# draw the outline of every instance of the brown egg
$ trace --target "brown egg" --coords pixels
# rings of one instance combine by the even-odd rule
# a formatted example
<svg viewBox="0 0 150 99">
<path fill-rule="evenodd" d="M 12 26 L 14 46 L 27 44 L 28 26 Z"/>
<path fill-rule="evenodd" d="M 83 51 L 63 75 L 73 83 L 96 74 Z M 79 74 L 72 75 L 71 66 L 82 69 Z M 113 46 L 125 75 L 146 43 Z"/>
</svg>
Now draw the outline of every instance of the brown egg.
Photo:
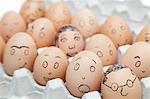
<svg viewBox="0 0 150 99">
<path fill-rule="evenodd" d="M 130 67 L 128 68 L 131 68 L 139 78 L 147 77 L 150 76 L 150 60 L 149 62 L 150 58 L 150 45 L 148 43 L 144 42 L 138 42 L 134 44 L 130 47 L 129 48 L 126 52 L 124 56 L 123 56 L 121 60 L 121 64 L 125 64 L 126 65 Z"/>
<path fill-rule="evenodd" d="M 65 78 L 66 70 L 68 65 L 68 61 L 66 56 L 63 52 L 63 51 L 56 47 L 50 47 L 46 49 L 36 58 L 34 65 L 34 69 L 33 71 L 35 80 L 40 84 L 42 85 L 46 85 L 47 81 L 55 78 L 60 78 L 64 80 Z"/>
<path fill-rule="evenodd" d="M 3 53 L 5 46 L 5 42 L 1 36 L 0 37 L 0 63 L 2 63 L 2 59 Z"/>
<path fill-rule="evenodd" d="M 9 75 L 13 75 L 13 72 L 18 69 L 21 68 L 25 67 L 30 70 L 32 71 L 33 67 L 33 64 L 35 59 L 37 55 L 37 51 L 36 46 L 31 36 L 26 33 L 21 32 L 19 33 L 18 33 L 13 36 L 9 40 L 6 45 L 4 50 L 3 63 L 4 68 L 5 72 Z"/>
<path fill-rule="evenodd" d="M 87 8 L 83 8 L 81 9 L 75 13 L 74 17 L 72 19 L 72 24 L 79 29 L 82 35 L 86 38 L 93 35 L 94 34 L 99 32 L 99 28 L 101 28 L 99 26 L 97 17 L 93 14 L 91 10 Z"/>
<path fill-rule="evenodd" d="M 85 49 L 88 50 L 92 51 L 97 54 L 102 61 L 103 65 L 105 66 L 115 64 L 117 61 L 117 50 L 115 46 L 111 40 L 106 36 L 102 34 L 98 34 L 94 35 L 90 38 L 89 39 L 86 44 L 86 45 Z"/>
<path fill-rule="evenodd" d="M 20 15 L 15 12 L 11 11 L 8 12 L 3 15 L 3 16 L 1 20 L 0 27 L 1 34 L 5 41 L 8 41 L 10 37 L 11 37 L 18 32 L 24 32 L 26 29 L 26 25 L 23 19 Z"/>
<path fill-rule="evenodd" d="M 100 83 L 102 79 L 103 76 L 102 63 L 98 56 L 93 52 L 89 51 L 83 51 L 81 52 L 76 55 L 75 56 L 71 61 L 67 69 L 66 76 L 66 85 L 71 94 L 77 97 L 82 97 L 82 95 L 88 92 L 99 90 L 100 90 Z"/>
<path fill-rule="evenodd" d="M 28 25 L 28 29 L 27 32 L 32 36 L 35 41 L 38 48 L 43 47 L 49 46 L 52 45 L 55 40 L 56 36 L 56 30 L 52 22 L 49 20 L 45 18 L 40 18 L 36 20 Z"/>
<path fill-rule="evenodd" d="M 140 82 L 139 80 L 132 71 L 132 70 L 127 67 L 128 66 L 122 65 L 117 64 L 115 65 L 114 65 L 108 69 L 104 75 L 104 77 L 101 87 L 101 91 L 103 99 L 141 99 L 142 95 Z"/>
<path fill-rule="evenodd" d="M 139 41 L 144 41 L 150 43 L 150 24 L 147 25 L 146 24 L 140 33 L 137 37 L 136 41 L 138 42 Z"/>
<path fill-rule="evenodd" d="M 83 50 L 85 41 L 84 40 L 81 34 L 80 33 L 74 26 L 70 25 L 64 25 L 61 29 L 60 27 L 59 35 L 57 41 L 57 46 L 64 51 L 64 53 L 68 56 L 73 56 L 79 52 Z"/>
<path fill-rule="evenodd" d="M 26 1 L 23 5 L 20 11 L 20 13 L 23 17 L 25 21 L 27 24 L 32 22 L 37 19 L 44 16 L 45 14 L 45 6 L 44 1 L 42 2 L 43 1 L 37 2 L 39 1 L 36 2 L 33 0 L 34 1 L 30 0 L 28 1 Z"/>
<path fill-rule="evenodd" d="M 101 29 L 101 33 L 103 33 L 111 39 L 117 48 L 122 45 L 129 44 L 133 43 L 132 42 L 132 33 L 126 22 L 127 21 L 124 21 L 121 17 L 117 16 L 110 16 L 110 18 L 109 16 L 103 25 L 102 25 Z"/>
<path fill-rule="evenodd" d="M 54 24 L 57 30 L 59 30 L 59 29 L 62 25 L 69 24 L 70 24 L 71 18 L 71 14 L 70 10 L 67 5 L 64 5 L 66 4 L 59 2 L 55 2 L 57 3 L 53 3 L 48 6 L 48 8 L 46 12 L 46 17 L 51 20 L 52 20 L 52 21 Z"/>
</svg>

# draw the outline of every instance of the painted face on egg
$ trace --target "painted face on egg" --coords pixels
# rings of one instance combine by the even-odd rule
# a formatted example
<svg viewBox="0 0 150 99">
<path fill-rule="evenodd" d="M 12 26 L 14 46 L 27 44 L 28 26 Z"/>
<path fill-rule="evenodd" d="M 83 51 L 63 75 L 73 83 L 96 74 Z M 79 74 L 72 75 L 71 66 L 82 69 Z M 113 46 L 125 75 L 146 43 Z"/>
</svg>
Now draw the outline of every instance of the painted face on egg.
<svg viewBox="0 0 150 99">
<path fill-rule="evenodd" d="M 4 66 L 4 68 L 5 72 L 9 75 L 13 75 L 13 72 L 18 69 L 21 68 L 25 67 L 32 71 L 33 67 L 32 68 L 35 59 L 37 55 L 37 51 L 36 46 L 31 36 L 26 33 L 18 33 L 16 34 L 11 38 L 10 39 L 6 45 L 4 52 L 3 62 Z"/>
<path fill-rule="evenodd" d="M 130 70 L 127 66 L 123 65 L 116 64 L 109 68 L 108 69 L 105 74 L 104 77 L 104 79 L 101 86 L 101 91 L 103 99 L 111 99 L 109 98 L 118 99 L 141 99 L 142 94 L 141 91 L 141 87 L 139 79 L 138 79 L 131 69 Z"/>
<path fill-rule="evenodd" d="M 43 1 L 38 2 L 40 1 L 35 1 L 29 0 L 31 1 L 26 1 L 23 5 L 21 9 L 20 13 L 24 19 L 27 24 L 32 22 L 37 19 L 44 16 L 45 12 L 45 8 L 44 1 L 42 2 Z"/>
<path fill-rule="evenodd" d="M 149 62 L 150 58 L 150 45 L 148 43 L 144 42 L 138 42 L 134 44 L 130 47 L 129 48 L 124 55 L 121 60 L 121 64 L 125 64 L 126 65 L 130 67 L 128 68 L 131 68 L 139 78 L 149 77 L 150 75 L 150 60 Z"/>
<path fill-rule="evenodd" d="M 102 61 L 103 65 L 105 66 L 115 64 L 117 60 L 117 50 L 115 46 L 111 40 L 109 38 L 102 34 L 97 34 L 95 35 L 90 38 L 89 39 L 86 44 L 86 45 L 85 49 L 88 50 L 92 51 L 97 54 Z"/>
<path fill-rule="evenodd" d="M 0 29 L 3 38 L 4 38 L 5 41 L 8 41 L 10 37 L 11 37 L 18 32 L 24 32 L 26 28 L 26 25 L 23 19 L 20 15 L 15 12 L 11 11 L 10 11 L 6 13 L 5 13 L 1 20 L 0 27 L 1 31 Z"/>
<path fill-rule="evenodd" d="M 56 47 L 50 47 L 46 49 L 36 58 L 36 60 L 34 64 L 34 69 L 33 71 L 35 80 L 40 84 L 42 85 L 46 85 L 47 81 L 55 78 L 60 78 L 64 80 L 65 79 L 65 75 L 68 64 L 68 61 L 66 56 L 63 52 L 63 51 Z"/>
<path fill-rule="evenodd" d="M 82 35 L 86 38 L 93 35 L 94 34 L 98 33 L 99 31 L 99 26 L 97 17 L 91 12 L 93 11 L 90 11 L 90 10 L 86 8 L 83 8 L 81 9 L 76 13 L 72 19 L 72 24 L 79 29 Z"/>
<path fill-rule="evenodd" d="M 138 42 L 139 41 L 144 41 L 150 43 L 150 25 L 145 25 L 141 32 L 140 33 L 137 37 L 136 41 Z"/>
<path fill-rule="evenodd" d="M 64 26 L 60 29 L 58 38 L 57 43 L 58 47 L 63 50 L 66 55 L 69 56 L 73 56 L 79 52 L 83 50 L 84 46 L 84 40 L 82 36 L 78 30 L 74 27 L 70 25 L 66 25 Z"/>
<path fill-rule="evenodd" d="M 34 39 L 38 48 L 41 47 L 49 46 L 52 45 L 56 37 L 56 30 L 52 22 L 49 20 L 45 18 L 40 18 L 34 21 L 34 22 L 29 24 L 28 27 L 28 32 Z"/>
<path fill-rule="evenodd" d="M 132 33 L 127 24 L 121 17 L 117 16 L 112 16 L 108 17 L 108 18 L 102 26 L 101 29 L 101 33 L 103 33 L 111 39 L 117 48 L 122 45 L 129 44 L 133 43 L 132 42 Z"/>
<path fill-rule="evenodd" d="M 71 61 L 67 69 L 66 76 L 66 85 L 71 94 L 77 97 L 82 97 L 82 95 L 88 92 L 93 91 L 100 90 L 100 83 L 102 79 L 103 76 L 102 63 L 98 56 L 94 53 L 89 51 L 83 51 L 81 52 L 76 55 L 75 56 Z"/>
<path fill-rule="evenodd" d="M 46 12 L 46 17 L 51 20 L 52 20 L 52 21 L 54 24 L 57 30 L 59 30 L 59 27 L 60 29 L 63 25 L 67 24 L 70 24 L 71 18 L 71 13 L 68 7 L 66 7 L 68 6 L 63 3 L 59 2 L 55 3 L 50 4 Z"/>
</svg>

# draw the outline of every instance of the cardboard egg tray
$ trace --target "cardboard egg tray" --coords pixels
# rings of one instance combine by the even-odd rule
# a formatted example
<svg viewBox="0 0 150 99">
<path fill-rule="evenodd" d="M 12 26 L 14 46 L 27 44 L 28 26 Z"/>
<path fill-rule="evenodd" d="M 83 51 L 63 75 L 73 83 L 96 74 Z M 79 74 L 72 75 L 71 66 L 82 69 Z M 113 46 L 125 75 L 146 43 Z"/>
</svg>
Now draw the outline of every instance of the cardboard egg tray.
<svg viewBox="0 0 150 99">
<path fill-rule="evenodd" d="M 40 85 L 36 83 L 31 72 L 24 68 L 15 71 L 13 76 L 9 76 L 5 73 L 3 69 L 3 65 L 0 65 L 0 99 L 77 99 L 77 98 L 71 95 L 67 89 L 64 82 L 60 79 L 49 80 L 46 86 L 40 86 Z M 126 20 L 128 21 L 130 27 L 133 31 L 134 35 L 133 39 L 133 43 L 136 37 L 139 33 L 142 27 L 146 24 L 150 23 L 150 5 L 147 5 L 149 4 L 142 1 L 144 0 L 45 0 L 46 5 L 53 2 L 61 1 L 67 4 L 71 9 L 72 13 L 73 13 L 82 7 L 87 7 L 91 9 L 96 15 L 99 19 L 99 23 L 102 24 L 106 18 L 108 16 L 113 15 L 117 15 L 121 16 Z M 143 78 L 141 81 L 142 90 L 143 94 L 142 99 L 150 99 L 150 77 L 146 77 L 148 78 Z M 90 92 L 84 95 L 83 95 L 82 99 L 102 99 L 101 94 L 97 91 L 93 91 L 95 92 Z M 130 46 L 131 45 L 125 45 L 118 48 L 118 63 L 122 56 Z M 44 49 L 39 49 L 38 51 L 39 53 Z M 104 67 L 104 71 L 106 71 L 108 67 Z"/>
</svg>

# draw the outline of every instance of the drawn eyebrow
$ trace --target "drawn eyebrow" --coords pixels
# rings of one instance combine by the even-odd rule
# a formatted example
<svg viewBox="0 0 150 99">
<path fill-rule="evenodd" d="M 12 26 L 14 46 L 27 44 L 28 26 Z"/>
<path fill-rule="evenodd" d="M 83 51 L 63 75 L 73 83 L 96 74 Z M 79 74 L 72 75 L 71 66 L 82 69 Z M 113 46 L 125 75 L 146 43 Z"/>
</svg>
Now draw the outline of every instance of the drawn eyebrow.
<svg viewBox="0 0 150 99">
<path fill-rule="evenodd" d="M 99 48 L 97 45 L 95 48 Z"/>
<path fill-rule="evenodd" d="M 40 30 L 40 31 L 44 30 L 44 28 L 43 26 Z"/>
<path fill-rule="evenodd" d="M 80 59 L 82 58 L 80 57 L 75 60 L 76 61 Z"/>
<path fill-rule="evenodd" d="M 92 60 L 96 65 L 96 62 L 93 58 Z"/>
<path fill-rule="evenodd" d="M 14 47 L 19 49 L 24 48 L 30 48 L 27 46 L 11 46 L 12 49 Z"/>
<path fill-rule="evenodd" d="M 49 54 L 45 54 L 44 56 L 49 56 Z"/>
<path fill-rule="evenodd" d="M 140 57 L 138 56 L 133 57 L 136 59 L 136 58 L 140 59 Z"/>
<path fill-rule="evenodd" d="M 66 34 L 63 34 L 59 37 L 63 38 L 62 37 L 66 36 Z"/>
<path fill-rule="evenodd" d="M 74 33 L 74 35 L 80 35 L 78 33 Z"/>
<path fill-rule="evenodd" d="M 59 56 L 55 56 L 55 58 L 62 58 Z"/>
<path fill-rule="evenodd" d="M 108 49 L 111 45 L 110 43 L 108 46 Z"/>
</svg>

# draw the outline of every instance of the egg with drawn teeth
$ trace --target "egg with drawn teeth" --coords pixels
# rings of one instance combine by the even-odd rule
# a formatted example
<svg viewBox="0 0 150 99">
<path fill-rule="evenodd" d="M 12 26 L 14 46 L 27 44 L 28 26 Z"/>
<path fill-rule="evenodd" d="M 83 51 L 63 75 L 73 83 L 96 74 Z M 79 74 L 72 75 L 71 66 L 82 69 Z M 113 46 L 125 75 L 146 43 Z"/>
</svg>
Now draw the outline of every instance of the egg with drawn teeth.
<svg viewBox="0 0 150 99">
<path fill-rule="evenodd" d="M 119 16 L 109 16 L 101 27 L 101 30 L 100 30 L 102 34 L 104 34 L 110 38 L 112 40 L 116 47 L 117 48 L 120 46 L 127 44 L 131 44 L 132 42 L 132 36 L 133 34 L 129 27 L 127 23 L 124 19 Z"/>
<path fill-rule="evenodd" d="M 99 91 L 100 89 L 100 83 L 102 80 L 103 74 L 102 63 L 100 59 L 94 52 L 89 51 L 85 50 L 87 51 L 82 51 L 75 55 L 74 57 L 69 64 L 69 65 L 67 69 L 66 76 L 66 84 L 67 88 L 72 95 L 77 97 L 81 97 L 86 93 L 93 91 Z"/>
<path fill-rule="evenodd" d="M 26 33 L 20 32 L 21 33 L 16 33 L 15 35 L 10 38 L 6 45 L 4 50 L 3 61 L 3 65 L 5 72 L 9 75 L 13 75 L 13 72 L 18 69 L 21 68 L 25 67 L 26 68 L 30 70 L 31 72 L 33 69 L 33 67 L 34 61 L 37 55 L 37 51 L 36 46 L 34 42 L 34 41 L 31 36 Z"/>
<path fill-rule="evenodd" d="M 49 47 L 47 48 L 40 53 L 37 57 L 34 64 L 33 75 L 35 80 L 41 85 L 46 85 L 46 83 L 50 80 L 57 78 L 61 78 L 61 79 L 65 80 L 65 76 L 67 67 L 68 65 L 68 61 L 66 56 L 61 49 L 60 49 L 56 47 Z"/>
<path fill-rule="evenodd" d="M 77 28 L 72 25 L 68 24 L 69 25 L 65 25 L 63 26 L 59 29 L 58 38 L 56 42 L 58 47 L 63 50 L 66 55 L 68 56 L 72 56 L 76 55 L 76 54 L 84 49 L 84 47 L 85 41 L 83 37 L 80 33 L 80 32 Z"/>
<path fill-rule="evenodd" d="M 106 72 L 105 71 L 104 76 L 101 86 L 101 90 L 102 98 L 105 99 L 141 99 L 142 95 L 142 90 L 140 82 L 138 78 L 132 70 L 127 67 L 129 66 L 118 64 L 116 64 L 108 68 Z"/>
</svg>

